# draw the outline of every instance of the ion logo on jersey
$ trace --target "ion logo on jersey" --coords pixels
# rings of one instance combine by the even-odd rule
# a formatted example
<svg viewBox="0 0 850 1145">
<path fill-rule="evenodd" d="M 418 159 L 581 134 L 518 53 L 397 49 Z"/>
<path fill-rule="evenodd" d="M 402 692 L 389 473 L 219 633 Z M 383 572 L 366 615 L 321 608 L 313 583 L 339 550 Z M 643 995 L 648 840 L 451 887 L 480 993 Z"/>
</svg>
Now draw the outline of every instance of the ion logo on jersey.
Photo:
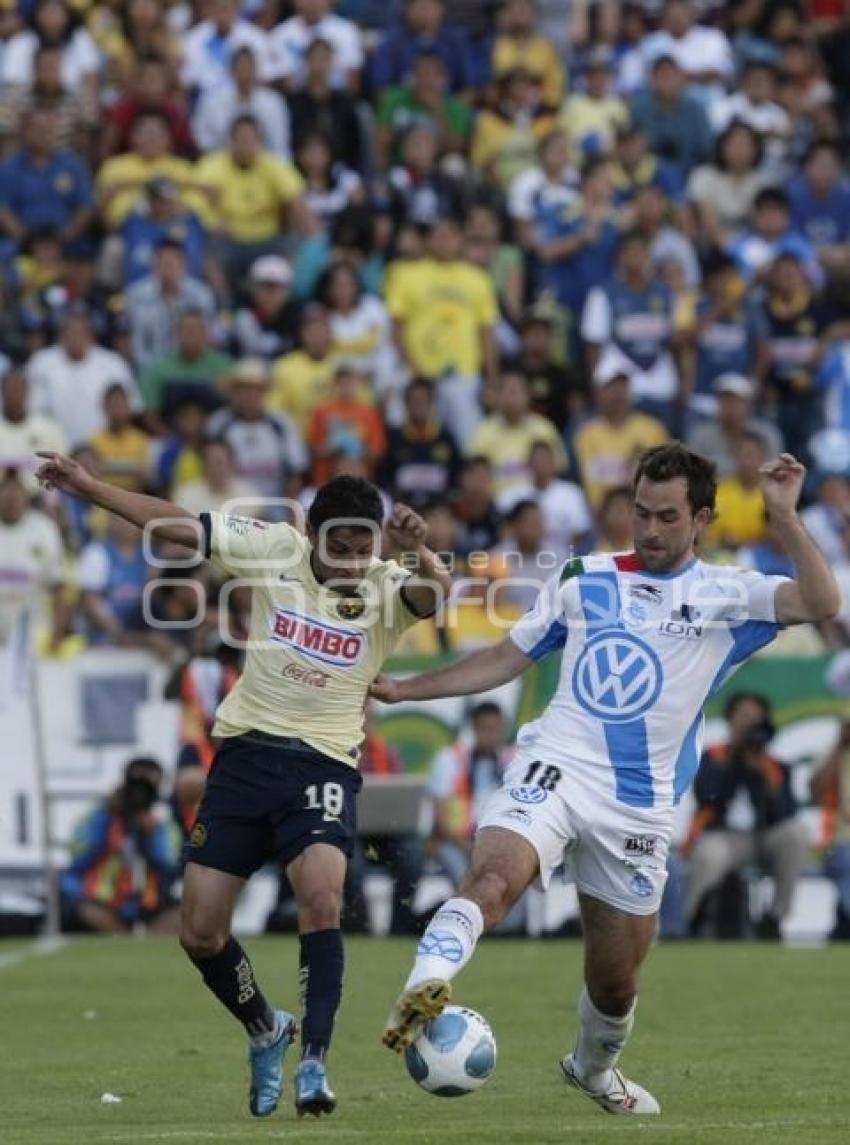
<svg viewBox="0 0 850 1145">
<path fill-rule="evenodd" d="M 359 661 L 363 653 L 365 638 L 362 632 L 334 627 L 313 618 L 301 616 L 289 610 L 276 610 L 271 625 L 271 639 L 286 644 L 311 658 L 339 667 L 354 667 Z"/>
<path fill-rule="evenodd" d="M 633 720 L 648 710 L 656 701 L 661 690 L 662 674 L 660 660 L 654 651 L 642 640 L 627 631 L 609 629 L 588 641 L 575 663 L 572 686 L 579 703 L 586 712 L 606 722 L 623 722 Z"/>
<path fill-rule="evenodd" d="M 537 785 L 523 785 L 510 788 L 509 795 L 518 802 L 528 804 L 538 804 L 543 802 L 547 798 L 548 792 L 543 788 Z"/>
</svg>

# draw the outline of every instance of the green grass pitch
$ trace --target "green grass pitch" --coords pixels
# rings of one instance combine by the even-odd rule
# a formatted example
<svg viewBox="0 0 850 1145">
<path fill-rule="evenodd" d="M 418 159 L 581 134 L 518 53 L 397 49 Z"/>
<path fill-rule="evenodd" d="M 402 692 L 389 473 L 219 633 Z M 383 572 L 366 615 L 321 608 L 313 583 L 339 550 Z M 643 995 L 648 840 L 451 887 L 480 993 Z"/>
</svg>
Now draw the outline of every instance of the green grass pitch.
<svg viewBox="0 0 850 1145">
<path fill-rule="evenodd" d="M 480 1010 L 493 1024 L 500 1054 L 495 1076 L 481 1092 L 459 1099 L 436 1099 L 415 1087 L 400 1061 L 378 1044 L 381 1025 L 413 952 L 411 941 L 357 939 L 349 941 L 345 995 L 331 1061 L 331 1078 L 340 1103 L 330 1119 L 296 1121 L 288 1093 L 274 1118 L 255 1122 L 246 1111 L 245 1039 L 170 939 L 76 939 L 50 955 L 35 956 L 26 944 L 0 943 L 0 1142 L 4 1145 L 74 1145 L 220 1142 L 224 1145 L 278 1141 L 414 1145 L 646 1142 L 747 1144 L 850 1142 L 847 1066 L 850 1055 L 850 960 L 846 949 L 809 950 L 747 945 L 663 945 L 653 951 L 644 974 L 636 1031 L 622 1064 L 662 1102 L 661 1119 L 610 1118 L 560 1082 L 556 1060 L 573 1042 L 582 953 L 579 942 L 486 941 L 456 986 L 455 999 Z M 297 944 L 288 938 L 246 941 L 266 991 L 277 1005 L 295 1006 Z M 122 1096 L 121 1105 L 101 1105 L 104 1091 Z"/>
</svg>

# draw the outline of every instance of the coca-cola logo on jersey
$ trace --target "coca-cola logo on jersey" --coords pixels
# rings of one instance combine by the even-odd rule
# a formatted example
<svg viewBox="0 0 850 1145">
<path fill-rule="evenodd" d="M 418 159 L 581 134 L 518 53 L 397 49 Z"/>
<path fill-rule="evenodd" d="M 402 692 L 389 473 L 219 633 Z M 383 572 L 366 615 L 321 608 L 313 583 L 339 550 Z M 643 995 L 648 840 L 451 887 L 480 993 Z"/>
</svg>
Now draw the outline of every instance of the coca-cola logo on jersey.
<svg viewBox="0 0 850 1145">
<path fill-rule="evenodd" d="M 282 674 L 284 678 L 291 679 L 310 687 L 319 688 L 325 688 L 331 677 L 325 672 L 294 663 L 289 661 L 283 670 Z"/>
<path fill-rule="evenodd" d="M 300 615 L 290 610 L 276 610 L 271 623 L 271 639 L 287 645 L 313 659 L 339 667 L 347 668 L 355 666 L 362 657 L 365 641 L 364 634 L 359 631 L 337 627 L 311 617 Z"/>
</svg>

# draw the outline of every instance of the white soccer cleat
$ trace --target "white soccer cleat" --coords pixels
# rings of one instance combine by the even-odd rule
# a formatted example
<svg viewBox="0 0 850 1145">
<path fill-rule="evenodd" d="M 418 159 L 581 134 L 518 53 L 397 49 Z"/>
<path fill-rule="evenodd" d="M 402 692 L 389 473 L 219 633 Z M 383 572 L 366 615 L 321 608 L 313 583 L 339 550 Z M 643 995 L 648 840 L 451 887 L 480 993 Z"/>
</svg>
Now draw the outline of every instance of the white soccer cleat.
<svg viewBox="0 0 850 1145">
<path fill-rule="evenodd" d="M 451 987 L 448 981 L 435 978 L 424 981 L 402 992 L 389 1015 L 382 1039 L 384 1045 L 400 1054 L 412 1043 L 426 1023 L 440 1015 L 451 999 Z"/>
<path fill-rule="evenodd" d="M 572 1054 L 567 1054 L 559 1063 L 566 1082 L 599 1105 L 602 1109 L 611 1114 L 658 1115 L 661 1111 L 659 1103 L 650 1093 L 637 1084 L 625 1077 L 619 1069 L 613 1068 L 611 1085 L 606 1092 L 598 1092 L 588 1089 L 581 1081 L 576 1072 Z"/>
</svg>

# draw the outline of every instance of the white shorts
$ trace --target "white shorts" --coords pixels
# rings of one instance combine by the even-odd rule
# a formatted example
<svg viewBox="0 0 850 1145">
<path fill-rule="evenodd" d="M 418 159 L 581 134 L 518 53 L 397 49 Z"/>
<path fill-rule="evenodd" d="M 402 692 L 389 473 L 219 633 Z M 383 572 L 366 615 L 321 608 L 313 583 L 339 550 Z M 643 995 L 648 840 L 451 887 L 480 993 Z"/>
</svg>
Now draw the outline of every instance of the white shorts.
<svg viewBox="0 0 850 1145">
<path fill-rule="evenodd" d="M 658 911 L 667 876 L 666 867 L 673 809 L 634 808 L 618 801 L 598 784 L 591 784 L 587 771 L 558 764 L 538 764 L 531 783 L 524 782 L 535 759 L 522 756 L 514 761 L 505 774 L 503 786 L 487 801 L 477 828 L 497 827 L 518 833 L 532 845 L 539 856 L 539 885 L 545 890 L 558 866 L 565 862 L 568 874 L 581 892 L 633 915 L 650 915 Z"/>
</svg>

